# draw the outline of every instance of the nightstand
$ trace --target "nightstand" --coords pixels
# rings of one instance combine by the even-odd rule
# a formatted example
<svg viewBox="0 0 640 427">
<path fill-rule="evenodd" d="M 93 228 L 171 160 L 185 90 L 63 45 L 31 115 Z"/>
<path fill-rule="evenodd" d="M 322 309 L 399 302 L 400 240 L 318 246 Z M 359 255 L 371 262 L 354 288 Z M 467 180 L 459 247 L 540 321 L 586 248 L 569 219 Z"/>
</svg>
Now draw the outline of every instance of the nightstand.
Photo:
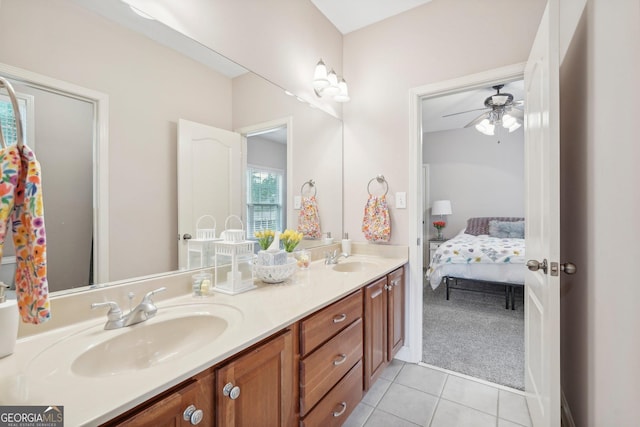
<svg viewBox="0 0 640 427">
<path fill-rule="evenodd" d="M 439 246 L 445 242 L 447 240 L 441 240 L 431 239 L 433 240 L 429 240 L 429 265 L 434 255 Z"/>
</svg>

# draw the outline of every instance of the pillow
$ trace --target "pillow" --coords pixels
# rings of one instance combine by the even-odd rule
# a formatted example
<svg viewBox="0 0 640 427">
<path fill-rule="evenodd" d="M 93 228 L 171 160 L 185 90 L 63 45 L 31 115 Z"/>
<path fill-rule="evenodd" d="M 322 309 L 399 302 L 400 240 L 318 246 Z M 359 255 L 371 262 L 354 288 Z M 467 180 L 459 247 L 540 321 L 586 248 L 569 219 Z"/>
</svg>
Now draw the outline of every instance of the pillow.
<svg viewBox="0 0 640 427">
<path fill-rule="evenodd" d="M 489 223 L 489 236 L 493 237 L 502 238 L 524 238 L 524 221 L 505 221 L 491 220 Z"/>
<path fill-rule="evenodd" d="M 492 220 L 502 221 L 505 222 L 524 221 L 524 218 L 520 217 L 476 217 L 468 219 L 466 228 L 465 233 L 476 236 L 481 235 L 489 235 L 489 222 Z"/>
</svg>

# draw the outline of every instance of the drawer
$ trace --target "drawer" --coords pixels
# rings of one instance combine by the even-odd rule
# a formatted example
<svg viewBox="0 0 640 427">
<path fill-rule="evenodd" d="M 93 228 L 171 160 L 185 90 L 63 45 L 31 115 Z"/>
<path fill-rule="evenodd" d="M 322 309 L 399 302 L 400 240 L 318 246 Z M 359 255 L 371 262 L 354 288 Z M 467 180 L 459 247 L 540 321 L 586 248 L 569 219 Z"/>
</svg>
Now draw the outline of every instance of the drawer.
<svg viewBox="0 0 640 427">
<path fill-rule="evenodd" d="M 299 424 L 303 427 L 337 427 L 342 425 L 361 400 L 363 396 L 363 364 L 360 360 L 348 373 L 318 404 Z"/>
<path fill-rule="evenodd" d="M 301 322 L 301 331 L 300 350 L 303 357 L 342 330 L 358 318 L 362 317 L 362 310 L 363 302 L 361 289 L 355 293 L 325 308 L 309 317 Z"/>
<path fill-rule="evenodd" d="M 300 362 L 300 410 L 303 415 L 313 408 L 328 391 L 363 357 L 363 326 L 362 319 L 358 319 L 324 345 L 319 348 Z"/>
</svg>

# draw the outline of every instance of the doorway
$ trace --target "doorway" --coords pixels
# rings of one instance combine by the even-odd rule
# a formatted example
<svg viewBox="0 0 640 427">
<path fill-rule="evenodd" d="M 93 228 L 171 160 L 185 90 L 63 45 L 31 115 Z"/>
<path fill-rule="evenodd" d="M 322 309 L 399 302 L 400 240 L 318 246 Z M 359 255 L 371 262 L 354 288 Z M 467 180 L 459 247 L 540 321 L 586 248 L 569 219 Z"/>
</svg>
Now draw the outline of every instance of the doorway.
<svg viewBox="0 0 640 427">
<path fill-rule="evenodd" d="M 480 88 L 424 98 L 422 102 L 422 128 L 423 170 L 427 171 L 423 212 L 425 225 L 423 234 L 425 278 L 423 290 L 423 327 L 422 362 L 427 364 L 519 390 L 524 390 L 524 313 L 523 294 L 525 253 L 524 232 L 524 141 L 523 114 L 524 81 L 516 80 Z M 481 234 L 474 229 L 482 224 Z M 478 130 L 474 125 L 483 123 Z M 509 229 L 507 234 L 501 228 Z"/>
<path fill-rule="evenodd" d="M 421 87 L 411 90 L 411 116 L 410 150 L 412 161 L 410 165 L 410 192 L 416 199 L 414 208 L 410 210 L 410 235 L 420 236 L 425 222 L 430 221 L 423 211 L 424 195 L 424 189 L 420 178 L 423 166 L 422 127 L 422 101 L 426 98 L 434 98 L 440 96 L 488 87 L 501 82 L 508 82 L 523 79 L 524 63 L 500 68 L 477 74 Z M 423 309 L 424 293 L 423 282 L 424 278 L 423 267 L 424 253 L 425 247 L 420 239 L 417 245 L 410 247 L 410 269 L 411 285 L 408 297 L 408 303 L 409 311 L 407 321 L 409 327 L 407 339 L 409 346 L 409 353 L 406 360 L 417 362 L 422 361 L 423 323 Z"/>
</svg>

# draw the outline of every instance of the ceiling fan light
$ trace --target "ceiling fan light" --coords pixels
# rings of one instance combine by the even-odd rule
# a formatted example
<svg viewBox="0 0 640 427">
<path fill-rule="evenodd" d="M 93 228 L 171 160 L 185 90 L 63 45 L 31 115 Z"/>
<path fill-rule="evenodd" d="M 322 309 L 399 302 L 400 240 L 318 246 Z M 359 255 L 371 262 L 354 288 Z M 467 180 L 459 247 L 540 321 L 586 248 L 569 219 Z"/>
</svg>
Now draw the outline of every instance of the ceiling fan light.
<svg viewBox="0 0 640 427">
<path fill-rule="evenodd" d="M 488 119 L 484 119 L 474 127 L 478 130 L 478 131 L 486 135 L 494 135 L 494 131 L 495 127 Z"/>
<path fill-rule="evenodd" d="M 506 95 L 501 94 L 497 94 L 492 96 L 492 101 L 493 105 L 504 105 L 506 104 L 509 97 Z"/>
<path fill-rule="evenodd" d="M 322 89 L 328 87 L 330 83 L 328 78 L 326 66 L 321 58 L 316 66 L 314 74 L 313 87 L 316 89 Z"/>
<path fill-rule="evenodd" d="M 508 114 L 504 114 L 502 118 L 502 124 L 504 128 L 508 129 L 512 126 L 517 122 L 515 118 L 512 116 Z"/>
<path fill-rule="evenodd" d="M 509 133 L 511 133 L 521 127 L 521 125 L 518 121 L 514 121 L 516 122 L 511 126 L 508 129 Z"/>
</svg>

